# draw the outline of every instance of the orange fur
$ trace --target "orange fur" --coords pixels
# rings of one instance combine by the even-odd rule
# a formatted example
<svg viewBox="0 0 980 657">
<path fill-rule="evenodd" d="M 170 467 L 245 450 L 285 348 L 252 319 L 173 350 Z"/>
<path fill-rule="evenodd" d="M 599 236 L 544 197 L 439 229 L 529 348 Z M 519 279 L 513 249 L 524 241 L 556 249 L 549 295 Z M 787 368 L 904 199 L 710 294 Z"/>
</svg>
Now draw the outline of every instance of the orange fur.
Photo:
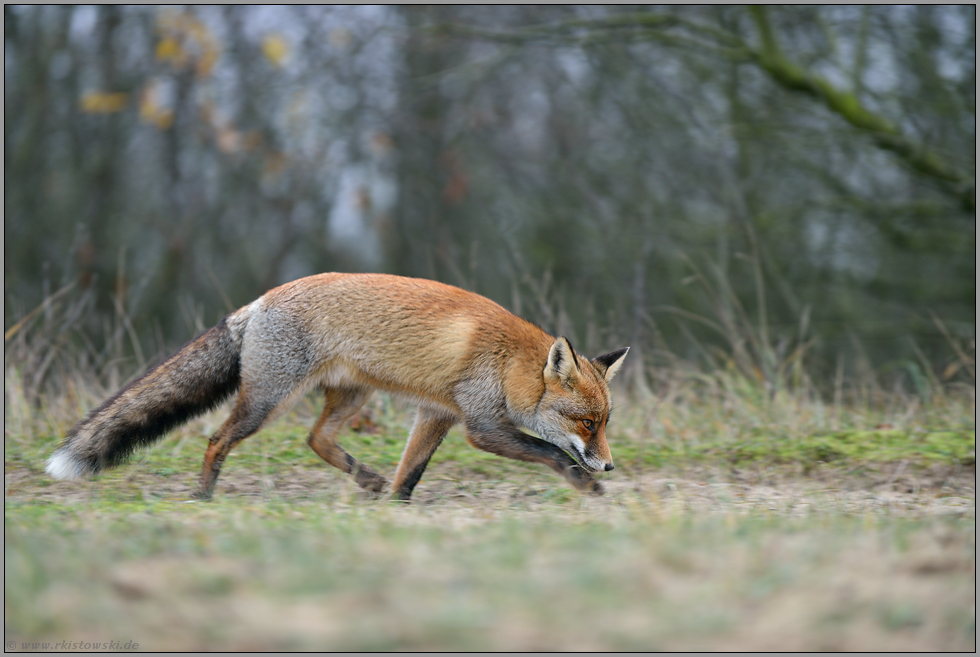
<svg viewBox="0 0 980 657">
<path fill-rule="evenodd" d="M 222 323 L 140 378 L 77 425 L 48 464 L 51 475 L 69 477 L 97 471 L 134 447 L 126 439 L 122 428 L 137 427 L 142 443 L 154 439 L 174 423 L 212 403 L 203 391 L 194 395 L 196 377 L 211 381 L 216 395 L 239 389 L 238 401 L 230 417 L 210 440 L 201 474 L 200 495 L 210 496 L 224 459 L 235 445 L 287 410 L 303 394 L 316 387 L 325 393 L 324 409 L 309 437 L 310 447 L 327 462 L 355 476 L 360 486 L 381 491 L 387 480 L 348 455 L 335 441 L 343 423 L 361 407 L 372 388 L 407 396 L 420 403 L 419 415 L 394 478 L 394 495 L 408 499 L 431 456 L 453 424 L 464 422 L 472 445 L 511 458 L 546 463 L 582 490 L 601 491 L 590 472 L 612 469 L 612 458 L 604 434 L 610 403 L 607 383 L 625 356 L 625 349 L 591 360 L 579 356 L 564 338 L 556 339 L 485 297 L 438 282 L 385 275 L 328 273 L 283 284 L 227 317 Z M 148 426 L 140 425 L 141 418 L 163 418 Z M 539 433 L 540 438 L 521 432 L 520 426 Z M 195 403 L 180 405 L 182 396 L 191 396 Z"/>
</svg>

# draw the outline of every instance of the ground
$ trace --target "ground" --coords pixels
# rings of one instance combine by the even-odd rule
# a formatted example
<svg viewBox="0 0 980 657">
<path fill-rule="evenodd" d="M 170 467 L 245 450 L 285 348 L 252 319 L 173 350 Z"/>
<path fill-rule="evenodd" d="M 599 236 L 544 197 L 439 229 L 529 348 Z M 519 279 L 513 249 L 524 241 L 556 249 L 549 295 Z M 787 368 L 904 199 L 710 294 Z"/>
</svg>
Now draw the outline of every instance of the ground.
<svg viewBox="0 0 980 657">
<path fill-rule="evenodd" d="M 610 436 L 618 469 L 603 477 L 607 492 L 603 497 L 582 496 L 545 468 L 511 462 L 472 450 L 457 431 L 450 433 L 407 506 L 363 493 L 345 476 L 321 462 L 303 443 L 314 408 L 248 440 L 228 458 L 211 503 L 191 500 L 205 440 L 222 417 L 220 411 L 189 425 L 115 470 L 83 482 L 52 482 L 43 472 L 44 460 L 59 440 L 54 433 L 34 440 L 11 438 L 17 419 L 11 419 L 5 449 L 5 640 L 8 651 L 86 648 L 165 650 L 846 650 L 850 651 L 975 650 L 975 460 L 969 451 L 973 434 L 940 433 L 907 432 L 914 445 L 937 447 L 936 458 L 918 459 L 889 431 L 859 433 L 865 452 L 848 452 L 856 434 L 816 435 L 793 442 L 793 458 L 756 458 L 767 450 L 742 434 L 726 452 L 712 441 L 678 450 L 630 433 L 629 424 Z M 391 476 L 412 416 L 398 412 L 345 433 L 342 441 L 357 457 Z M 893 458 L 865 459 L 887 448 Z"/>
</svg>

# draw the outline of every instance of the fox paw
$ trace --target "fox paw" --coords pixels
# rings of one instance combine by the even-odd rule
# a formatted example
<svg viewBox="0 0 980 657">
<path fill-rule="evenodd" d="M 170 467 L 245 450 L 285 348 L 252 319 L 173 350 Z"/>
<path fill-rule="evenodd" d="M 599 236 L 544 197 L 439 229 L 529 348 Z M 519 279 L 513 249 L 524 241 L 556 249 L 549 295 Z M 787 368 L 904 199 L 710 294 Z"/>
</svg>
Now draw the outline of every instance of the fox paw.
<svg viewBox="0 0 980 657">
<path fill-rule="evenodd" d="M 365 468 L 355 473 L 355 480 L 358 485 L 366 491 L 374 493 L 382 493 L 388 486 L 388 480 L 383 476 Z"/>
<path fill-rule="evenodd" d="M 209 502 L 213 500 L 212 492 L 208 490 L 199 489 L 192 494 L 191 499 L 197 501 Z"/>
</svg>

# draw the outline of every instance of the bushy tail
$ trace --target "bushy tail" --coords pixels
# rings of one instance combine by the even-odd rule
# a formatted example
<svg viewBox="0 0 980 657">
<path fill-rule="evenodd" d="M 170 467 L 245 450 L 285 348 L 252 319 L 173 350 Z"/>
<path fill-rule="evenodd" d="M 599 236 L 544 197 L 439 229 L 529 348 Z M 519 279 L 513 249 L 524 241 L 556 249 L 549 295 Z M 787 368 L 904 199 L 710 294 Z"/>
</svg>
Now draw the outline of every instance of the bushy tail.
<svg viewBox="0 0 980 657">
<path fill-rule="evenodd" d="M 228 316 L 220 323 L 183 347 L 174 355 L 125 387 L 92 412 L 70 430 L 61 446 L 49 457 L 46 472 L 56 479 L 76 479 L 118 464 L 137 448 L 150 444 L 174 427 L 215 407 L 238 389 L 240 378 L 240 355 L 246 309 Z"/>
</svg>

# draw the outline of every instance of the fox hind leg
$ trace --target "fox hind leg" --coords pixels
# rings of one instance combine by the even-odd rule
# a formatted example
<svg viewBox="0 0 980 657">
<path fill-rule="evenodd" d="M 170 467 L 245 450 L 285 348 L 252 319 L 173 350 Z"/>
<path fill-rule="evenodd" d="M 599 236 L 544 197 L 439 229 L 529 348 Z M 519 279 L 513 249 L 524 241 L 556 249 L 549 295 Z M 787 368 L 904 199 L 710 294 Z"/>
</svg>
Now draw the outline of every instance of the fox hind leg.
<svg viewBox="0 0 980 657">
<path fill-rule="evenodd" d="M 197 498 L 202 499 L 210 499 L 217 479 L 224 461 L 233 447 L 246 438 L 259 430 L 276 407 L 277 403 L 271 402 L 258 404 L 250 402 L 246 395 L 242 392 L 232 413 L 210 440 L 205 455 Z"/>
<path fill-rule="evenodd" d="M 387 485 L 387 479 L 355 459 L 338 444 L 337 437 L 341 429 L 350 417 L 354 415 L 363 405 L 371 393 L 370 389 L 326 388 L 324 392 L 324 405 L 320 415 L 313 428 L 308 439 L 310 448 L 325 461 L 344 472 L 353 475 L 357 484 L 367 490 L 380 493 Z"/>
</svg>

